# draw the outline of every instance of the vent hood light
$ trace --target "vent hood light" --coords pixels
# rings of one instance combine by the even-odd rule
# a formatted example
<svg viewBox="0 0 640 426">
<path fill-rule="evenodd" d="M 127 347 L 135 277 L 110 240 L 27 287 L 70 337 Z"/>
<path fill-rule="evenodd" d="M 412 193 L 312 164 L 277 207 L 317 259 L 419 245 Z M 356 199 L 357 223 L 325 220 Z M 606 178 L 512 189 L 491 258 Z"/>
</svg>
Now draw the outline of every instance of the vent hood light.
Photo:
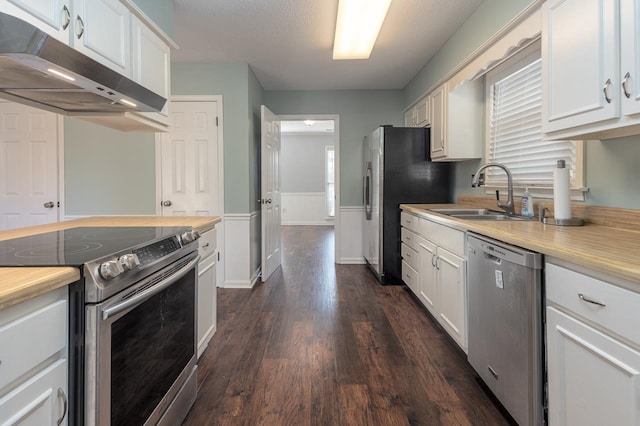
<svg viewBox="0 0 640 426">
<path fill-rule="evenodd" d="M 54 69 L 50 68 L 46 70 L 48 71 L 48 72 L 56 76 L 60 77 L 69 81 L 75 81 L 75 78 Z"/>
<path fill-rule="evenodd" d="M 339 0 L 333 55 L 333 60 L 356 59 L 368 59 L 370 55 L 392 0 Z"/>
<path fill-rule="evenodd" d="M 120 102 L 131 107 L 136 108 L 137 106 L 138 105 L 134 103 L 125 99 L 120 99 Z"/>
</svg>

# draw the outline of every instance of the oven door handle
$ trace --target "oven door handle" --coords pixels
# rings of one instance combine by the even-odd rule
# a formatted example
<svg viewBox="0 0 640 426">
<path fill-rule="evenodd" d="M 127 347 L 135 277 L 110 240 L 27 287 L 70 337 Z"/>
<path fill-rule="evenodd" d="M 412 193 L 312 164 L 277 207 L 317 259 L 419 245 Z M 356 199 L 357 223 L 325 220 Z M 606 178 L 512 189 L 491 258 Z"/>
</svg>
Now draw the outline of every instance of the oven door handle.
<svg viewBox="0 0 640 426">
<path fill-rule="evenodd" d="M 199 262 L 200 256 L 199 255 L 174 274 L 142 292 L 118 304 L 105 309 L 102 312 L 103 320 L 107 320 L 108 318 L 117 314 L 129 308 L 142 303 L 170 286 L 187 274 L 190 269 Z"/>
</svg>

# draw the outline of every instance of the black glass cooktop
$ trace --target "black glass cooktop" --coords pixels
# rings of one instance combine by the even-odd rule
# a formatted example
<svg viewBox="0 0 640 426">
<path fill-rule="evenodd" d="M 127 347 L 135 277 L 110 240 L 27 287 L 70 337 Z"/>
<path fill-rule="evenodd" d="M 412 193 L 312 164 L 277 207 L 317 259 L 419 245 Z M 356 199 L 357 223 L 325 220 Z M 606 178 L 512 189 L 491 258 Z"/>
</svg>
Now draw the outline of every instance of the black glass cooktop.
<svg viewBox="0 0 640 426">
<path fill-rule="evenodd" d="M 189 230 L 189 227 L 78 227 L 68 229 L 8 240 L 0 241 L 0 266 L 76 266 L 130 249 L 140 247 Z"/>
</svg>

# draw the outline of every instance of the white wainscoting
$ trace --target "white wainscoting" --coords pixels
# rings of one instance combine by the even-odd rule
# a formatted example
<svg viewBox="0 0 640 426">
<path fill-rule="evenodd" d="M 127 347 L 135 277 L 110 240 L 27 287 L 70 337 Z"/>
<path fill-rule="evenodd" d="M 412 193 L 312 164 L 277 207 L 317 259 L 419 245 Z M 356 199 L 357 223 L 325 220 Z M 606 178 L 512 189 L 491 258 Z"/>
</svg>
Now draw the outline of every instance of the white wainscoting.
<svg viewBox="0 0 640 426">
<path fill-rule="evenodd" d="M 226 255 L 224 256 L 225 266 L 225 273 L 224 288 L 252 288 L 259 276 L 261 259 L 260 256 L 260 238 L 261 234 L 260 223 L 260 212 L 254 212 L 249 214 L 225 214 L 224 219 L 226 226 L 226 237 L 225 241 Z"/>
<path fill-rule="evenodd" d="M 339 212 L 340 216 L 339 246 L 340 250 L 339 259 L 337 263 L 344 264 L 364 264 L 363 239 L 364 213 L 364 206 L 353 207 L 349 206 L 345 206 L 340 208 Z"/>
<path fill-rule="evenodd" d="M 325 192 L 312 192 L 308 193 L 281 193 L 282 217 L 281 221 L 282 225 L 333 225 L 335 220 L 326 218 L 326 197 Z"/>
</svg>

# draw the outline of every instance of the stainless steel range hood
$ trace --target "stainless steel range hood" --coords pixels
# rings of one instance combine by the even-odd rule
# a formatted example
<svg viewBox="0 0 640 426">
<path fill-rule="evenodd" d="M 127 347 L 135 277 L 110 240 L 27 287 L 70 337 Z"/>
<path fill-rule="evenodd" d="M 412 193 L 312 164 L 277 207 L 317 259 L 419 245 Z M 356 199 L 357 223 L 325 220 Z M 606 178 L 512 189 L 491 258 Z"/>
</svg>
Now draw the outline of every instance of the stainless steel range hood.
<svg viewBox="0 0 640 426">
<path fill-rule="evenodd" d="M 33 25 L 5 13 L 0 13 L 0 97 L 16 102 L 67 115 L 84 115 L 90 113 L 157 112 L 165 106 L 166 99 L 64 44 L 43 32 Z"/>
</svg>

